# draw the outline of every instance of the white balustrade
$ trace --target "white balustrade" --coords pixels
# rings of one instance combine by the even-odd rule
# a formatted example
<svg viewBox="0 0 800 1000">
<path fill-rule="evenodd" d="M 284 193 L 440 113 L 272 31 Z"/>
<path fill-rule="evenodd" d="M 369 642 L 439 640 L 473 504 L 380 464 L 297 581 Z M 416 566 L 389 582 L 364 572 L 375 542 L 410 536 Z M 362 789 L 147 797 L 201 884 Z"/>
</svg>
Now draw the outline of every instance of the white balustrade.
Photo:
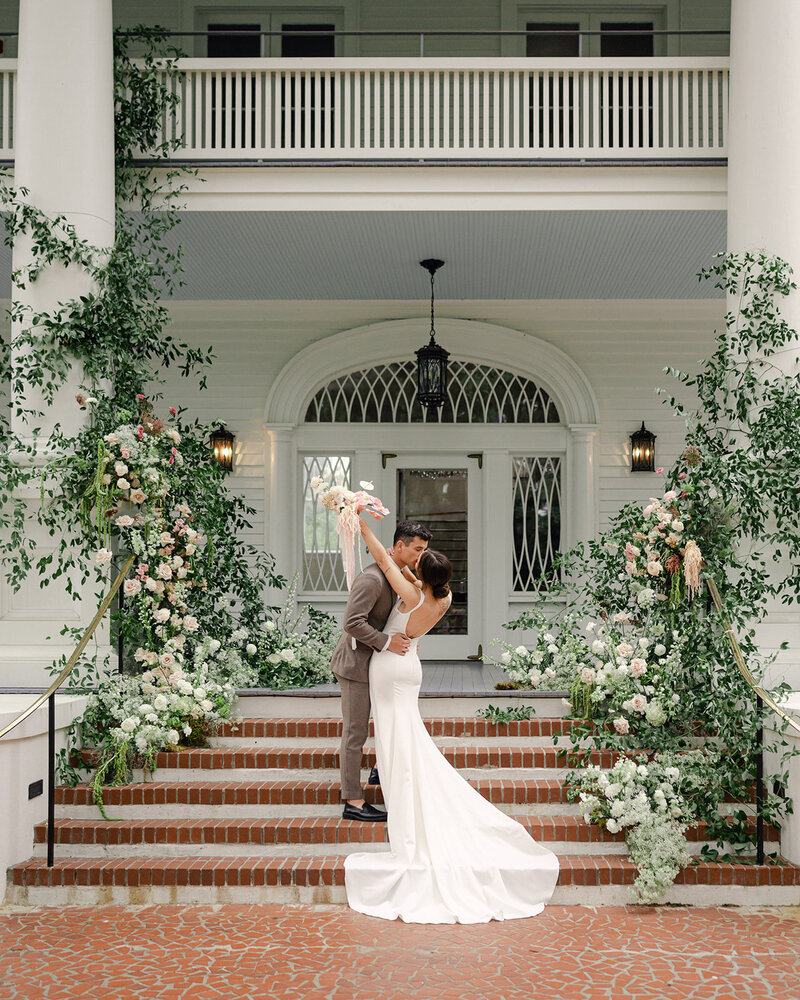
<svg viewBox="0 0 800 1000">
<path fill-rule="evenodd" d="M 10 159 L 13 154 L 14 139 L 13 132 L 13 123 L 14 99 L 16 83 L 16 60 L 8 60 L 0 63 L 0 159 Z"/>
<path fill-rule="evenodd" d="M 728 58 L 668 58 L 492 59 L 185 59 L 180 61 L 181 77 L 172 82 L 180 101 L 163 123 L 164 135 L 182 142 L 172 158 L 193 160 L 426 159 L 705 159 L 726 157 L 728 97 Z M 12 151 L 13 60 L 0 71 L 0 159 Z"/>
</svg>

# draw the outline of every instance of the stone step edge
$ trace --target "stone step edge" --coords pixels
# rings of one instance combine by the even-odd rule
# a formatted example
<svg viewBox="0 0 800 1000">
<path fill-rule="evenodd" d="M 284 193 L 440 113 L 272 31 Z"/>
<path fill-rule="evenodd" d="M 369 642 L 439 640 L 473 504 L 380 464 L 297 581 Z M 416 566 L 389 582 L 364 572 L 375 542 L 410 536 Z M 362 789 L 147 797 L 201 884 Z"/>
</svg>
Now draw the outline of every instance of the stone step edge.
<svg viewBox="0 0 800 1000">
<path fill-rule="evenodd" d="M 49 869 L 44 858 L 34 858 L 9 868 L 8 885 L 36 887 L 85 886 L 344 886 L 344 857 L 265 858 L 260 857 L 192 857 L 100 859 L 62 859 Z M 716 862 L 700 862 L 686 866 L 678 875 L 676 884 L 686 886 L 720 886 L 729 885 L 752 886 L 800 886 L 800 866 L 787 863 L 763 865 Z M 591 886 L 596 885 L 631 885 L 636 877 L 636 866 L 622 855 L 560 855 L 559 885 Z"/>
<path fill-rule="evenodd" d="M 384 823 L 357 823 L 337 817 L 312 817 L 278 817 L 227 819 L 130 819 L 109 821 L 89 819 L 57 820 L 55 827 L 55 844 L 111 846 L 166 843 L 183 845 L 252 844 L 267 846 L 280 844 L 383 843 L 388 839 Z M 595 843 L 602 842 L 620 843 L 625 841 L 624 831 L 613 834 L 598 826 L 587 824 L 582 817 L 566 815 L 562 816 L 515 815 L 514 819 L 524 827 L 535 840 L 543 842 Z M 707 823 L 692 823 L 687 830 L 687 841 L 704 843 L 708 838 Z M 34 827 L 34 844 L 45 844 L 47 837 L 47 825 L 41 822 Z M 780 830 L 768 824 L 763 832 L 767 841 L 779 842 Z M 747 824 L 749 831 L 755 832 L 755 818 L 750 817 Z"/>
</svg>

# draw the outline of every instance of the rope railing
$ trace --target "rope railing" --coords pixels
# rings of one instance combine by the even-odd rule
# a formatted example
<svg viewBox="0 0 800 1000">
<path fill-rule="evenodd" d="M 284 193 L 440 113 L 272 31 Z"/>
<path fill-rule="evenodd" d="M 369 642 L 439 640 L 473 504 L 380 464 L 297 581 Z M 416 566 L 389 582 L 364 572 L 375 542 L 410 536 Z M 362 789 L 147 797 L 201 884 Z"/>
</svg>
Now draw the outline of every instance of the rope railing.
<svg viewBox="0 0 800 1000">
<path fill-rule="evenodd" d="M 0 731 L 0 739 L 7 735 L 29 717 L 46 701 L 48 702 L 48 807 L 47 830 L 47 866 L 52 867 L 54 863 L 55 801 L 55 697 L 58 689 L 70 675 L 84 650 L 102 620 L 133 564 L 136 556 L 132 555 L 127 558 L 110 589 L 99 606 L 95 615 L 83 634 L 78 644 L 64 667 L 46 690 L 10 723 Z"/>
</svg>

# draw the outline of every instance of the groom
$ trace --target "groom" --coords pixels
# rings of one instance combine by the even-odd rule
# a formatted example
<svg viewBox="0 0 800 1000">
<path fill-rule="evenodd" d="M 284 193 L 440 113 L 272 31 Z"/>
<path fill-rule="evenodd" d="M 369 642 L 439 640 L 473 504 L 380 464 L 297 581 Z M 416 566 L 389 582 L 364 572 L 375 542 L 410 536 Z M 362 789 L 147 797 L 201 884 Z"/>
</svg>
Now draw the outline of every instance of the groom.
<svg viewBox="0 0 800 1000">
<path fill-rule="evenodd" d="M 332 656 L 331 667 L 340 684 L 343 726 L 340 750 L 341 796 L 344 803 L 343 818 L 362 821 L 386 821 L 386 813 L 364 801 L 361 784 L 361 763 L 364 744 L 368 736 L 370 712 L 369 665 L 372 652 L 388 650 L 404 656 L 411 644 L 408 636 L 401 634 L 389 636 L 382 631 L 394 606 L 395 595 L 378 564 L 371 563 L 353 581 L 344 615 L 344 631 Z M 404 521 L 397 525 L 389 555 L 401 570 L 410 572 L 431 539 L 431 532 L 418 522 Z"/>
</svg>

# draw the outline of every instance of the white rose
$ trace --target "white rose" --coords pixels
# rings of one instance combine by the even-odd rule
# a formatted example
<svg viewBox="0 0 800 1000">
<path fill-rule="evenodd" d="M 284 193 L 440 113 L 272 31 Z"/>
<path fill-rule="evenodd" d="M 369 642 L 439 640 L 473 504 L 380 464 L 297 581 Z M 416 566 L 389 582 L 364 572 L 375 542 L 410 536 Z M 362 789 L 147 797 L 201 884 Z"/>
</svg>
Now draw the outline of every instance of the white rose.
<svg viewBox="0 0 800 1000">
<path fill-rule="evenodd" d="M 193 555 L 196 550 L 196 545 L 193 543 L 188 543 L 185 547 L 185 551 L 187 555 Z"/>
<path fill-rule="evenodd" d="M 292 662 L 295 658 L 295 654 L 293 650 L 289 648 L 285 648 L 280 651 L 280 657 L 286 662 Z"/>
<path fill-rule="evenodd" d="M 153 592 L 157 590 L 158 584 L 156 580 L 152 577 L 148 577 L 145 581 L 145 588 L 149 591 Z"/>
<path fill-rule="evenodd" d="M 149 703 L 144 703 L 138 707 L 138 711 L 141 715 L 145 716 L 153 713 L 153 708 Z"/>
<path fill-rule="evenodd" d="M 213 704 L 209 699 L 204 699 L 200 702 L 200 706 L 205 712 L 209 712 L 213 710 Z"/>
<path fill-rule="evenodd" d="M 193 632 L 197 631 L 199 625 L 198 621 L 195 616 L 190 615 L 184 616 L 183 627 L 186 631 Z"/>
<path fill-rule="evenodd" d="M 214 655 L 221 647 L 221 642 L 216 639 L 212 639 L 209 643 L 209 651 Z"/>
<path fill-rule="evenodd" d="M 125 581 L 123 587 L 124 595 L 129 597 L 137 595 L 141 589 L 141 582 L 137 579 L 130 579 Z"/>
<path fill-rule="evenodd" d="M 591 643 L 591 648 L 592 652 L 596 655 L 601 655 L 605 650 L 605 644 L 602 640 L 596 639 Z"/>
<path fill-rule="evenodd" d="M 172 569 L 168 563 L 160 563 L 156 570 L 156 576 L 161 579 L 166 580 L 172 579 Z"/>
<path fill-rule="evenodd" d="M 175 666 L 176 661 L 174 655 L 168 652 L 166 652 L 160 655 L 160 662 L 163 667 L 170 669 Z"/>
<path fill-rule="evenodd" d="M 257 647 L 252 643 L 248 643 L 246 646 L 246 654 L 253 656 L 257 651 Z"/>
<path fill-rule="evenodd" d="M 174 745 L 178 744 L 180 737 L 180 735 L 177 730 L 172 729 L 167 732 L 166 738 L 168 743 Z"/>
<path fill-rule="evenodd" d="M 115 472 L 118 477 L 122 477 L 127 475 L 129 471 L 127 465 L 123 462 L 119 461 L 114 464 Z"/>
<path fill-rule="evenodd" d="M 134 717 L 128 717 L 122 721 L 120 729 L 127 733 L 132 733 L 139 723 L 138 719 Z"/>
<path fill-rule="evenodd" d="M 128 515 L 121 515 L 116 518 L 115 524 L 120 527 L 124 528 L 131 527 L 134 523 L 134 518 Z"/>
<path fill-rule="evenodd" d="M 588 667 L 584 667 L 581 672 L 580 678 L 582 683 L 586 684 L 590 684 L 594 682 L 596 676 L 595 672 L 592 668 Z"/>
<path fill-rule="evenodd" d="M 130 484 L 127 479 L 123 478 L 119 478 L 117 481 L 117 488 L 121 490 L 127 490 L 130 488 Z"/>
<path fill-rule="evenodd" d="M 153 706 L 155 710 L 159 712 L 164 710 L 167 708 L 168 704 L 167 698 L 162 694 L 158 694 L 155 698 L 153 702 Z"/>
<path fill-rule="evenodd" d="M 511 653 L 508 651 L 504 651 L 500 658 L 504 664 L 509 664 L 512 659 Z"/>
<path fill-rule="evenodd" d="M 96 555 L 96 563 L 101 566 L 110 563 L 112 556 L 112 552 L 105 548 L 101 548 Z"/>
<path fill-rule="evenodd" d="M 622 735 L 628 734 L 630 728 L 628 720 L 622 717 L 620 717 L 614 720 L 614 727 L 617 732 Z"/>
<path fill-rule="evenodd" d="M 631 710 L 643 713 L 647 710 L 647 700 L 642 694 L 635 694 L 630 700 Z"/>
<path fill-rule="evenodd" d="M 153 619 L 160 624 L 166 623 L 170 617 L 170 611 L 166 608 L 159 608 L 154 611 L 152 615 Z"/>
<path fill-rule="evenodd" d="M 655 655 L 660 657 L 666 655 L 666 647 L 660 643 L 655 646 L 654 651 Z"/>
<path fill-rule="evenodd" d="M 161 546 L 168 546 L 172 544 L 174 539 L 171 533 L 165 531 L 161 533 L 159 537 L 159 541 Z"/>
<path fill-rule="evenodd" d="M 198 687 L 194 689 L 194 696 L 196 700 L 201 701 L 205 699 L 207 694 L 206 689 L 198 686 Z"/>
<path fill-rule="evenodd" d="M 678 519 L 676 519 L 671 522 L 671 527 L 673 531 L 680 532 L 684 531 L 684 526 L 683 522 Z"/>
<path fill-rule="evenodd" d="M 520 645 L 515 649 L 515 653 L 519 656 L 526 656 L 529 650 L 524 645 Z"/>
</svg>

